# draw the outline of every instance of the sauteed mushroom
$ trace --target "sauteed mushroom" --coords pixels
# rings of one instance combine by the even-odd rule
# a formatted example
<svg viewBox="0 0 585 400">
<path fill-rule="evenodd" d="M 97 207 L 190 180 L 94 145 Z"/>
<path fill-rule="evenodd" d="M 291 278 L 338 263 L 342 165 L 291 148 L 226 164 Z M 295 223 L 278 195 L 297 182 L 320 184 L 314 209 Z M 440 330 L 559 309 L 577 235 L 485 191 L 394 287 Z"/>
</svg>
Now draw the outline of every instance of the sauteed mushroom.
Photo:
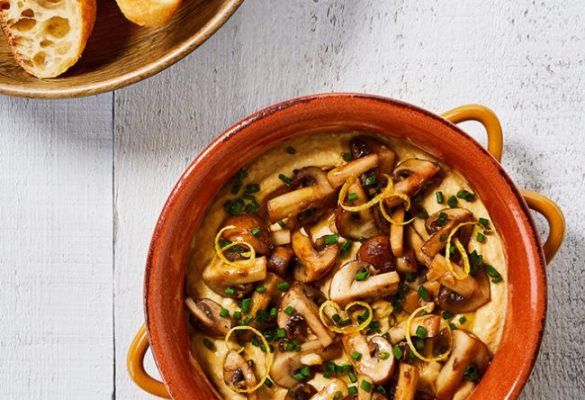
<svg viewBox="0 0 585 400">
<path fill-rule="evenodd" d="M 335 274 L 332 279 L 329 293 L 331 300 L 343 304 L 347 303 L 354 300 L 372 297 L 376 297 L 385 296 L 393 294 L 397 291 L 400 279 L 398 274 L 394 271 L 371 276 L 364 280 L 356 280 L 356 274 L 363 269 L 367 270 L 372 267 L 369 263 L 358 261 L 352 261 L 347 263 L 339 270 Z"/>
<path fill-rule="evenodd" d="M 235 226 L 235 228 L 224 231 L 222 235 L 225 238 L 233 242 L 236 241 L 244 241 L 252 245 L 257 253 L 262 254 L 268 254 L 272 248 L 272 245 L 269 231 L 263 220 L 257 216 L 252 214 L 241 214 L 243 215 L 232 216 L 228 217 L 223 223 L 222 226 Z"/>
<path fill-rule="evenodd" d="M 268 258 L 267 265 L 268 270 L 273 272 L 281 276 L 285 276 L 288 267 L 290 263 L 294 256 L 294 252 L 291 247 L 285 246 L 276 246 Z"/>
<path fill-rule="evenodd" d="M 371 137 L 363 136 L 354 137 L 350 142 L 350 148 L 352 156 L 355 159 L 361 158 L 374 153 L 378 155 L 378 170 L 379 174 L 392 174 L 394 167 L 396 155 L 387 145 Z"/>
<path fill-rule="evenodd" d="M 433 261 L 429 267 L 429 271 L 426 276 L 428 281 L 433 281 L 437 280 L 442 285 L 464 297 L 465 298 L 470 298 L 477 289 L 477 281 L 470 275 L 465 276 L 463 279 L 458 279 L 448 270 L 446 259 L 441 254 L 437 254 L 434 258 Z M 464 275 L 462 268 L 452 262 L 453 268 L 458 275 Z"/>
<path fill-rule="evenodd" d="M 369 238 L 378 234 L 378 229 L 371 208 L 356 212 L 349 212 L 338 206 L 335 212 L 335 222 L 337 230 L 341 236 L 356 240 L 360 238 Z M 352 206 L 362 205 L 368 201 L 367 196 L 360 183 L 356 181 L 349 188 L 348 193 L 354 194 L 356 198 L 351 203 Z"/>
<path fill-rule="evenodd" d="M 302 361 L 302 357 L 308 354 L 318 354 L 323 361 L 337 358 L 340 354 L 340 346 L 330 346 L 326 348 L 317 340 L 312 340 L 301 345 L 299 351 L 285 351 L 276 353 L 271 368 L 270 375 L 278 385 L 289 389 L 295 386 L 299 382 L 294 378 L 294 374 L 303 367 Z"/>
<path fill-rule="evenodd" d="M 419 327 L 423 327 L 426 332 L 426 337 L 431 338 L 437 336 L 440 332 L 441 317 L 437 315 L 426 315 L 428 316 L 417 317 L 413 319 L 410 328 L 410 336 L 415 336 Z M 401 342 L 406 338 L 406 321 L 403 321 L 391 328 L 388 332 L 391 344 L 395 344 Z"/>
<path fill-rule="evenodd" d="M 273 198 L 267 202 L 267 211 L 271 222 L 276 222 L 285 218 L 295 217 L 302 212 L 321 205 L 334 194 L 333 189 L 327 178 L 327 174 L 318 167 L 306 167 L 297 171 L 295 180 L 305 186 L 300 188 Z"/>
<path fill-rule="evenodd" d="M 311 400 L 328 400 L 333 399 L 337 396 L 341 396 L 338 398 L 342 398 L 349 395 L 347 385 L 342 380 L 338 379 L 331 379 L 320 391 L 311 398 Z M 340 393 L 339 395 L 336 393 Z"/>
<path fill-rule="evenodd" d="M 468 222 L 473 220 L 473 214 L 466 209 L 460 208 L 453 208 L 451 209 L 445 209 L 433 214 L 427 219 L 426 228 L 430 235 L 429 239 L 424 244 L 422 247 L 422 251 L 431 258 L 444 249 L 447 243 L 446 237 L 461 223 Z M 464 227 L 457 232 L 467 233 L 467 237 L 468 239 L 470 230 Z"/>
<path fill-rule="evenodd" d="M 416 394 L 416 390 L 417 384 L 419 377 L 419 371 L 417 366 L 409 365 L 411 364 L 401 363 L 399 369 L 399 375 L 395 393 L 394 400 L 413 400 Z"/>
<path fill-rule="evenodd" d="M 339 247 L 337 243 L 328 245 L 319 250 L 316 249 L 311 239 L 299 230 L 293 233 L 292 240 L 292 244 L 293 250 L 299 262 L 294 271 L 294 275 L 295 279 L 301 282 L 311 282 L 319 279 L 329 272 L 334 265 L 339 253 Z"/>
<path fill-rule="evenodd" d="M 259 311 L 267 308 L 271 302 L 280 297 L 282 292 L 278 289 L 278 285 L 283 282 L 283 279 L 274 273 L 268 272 L 266 279 L 262 282 L 263 292 L 255 291 L 252 296 L 252 305 L 249 314 L 252 315 L 256 315 Z"/>
<path fill-rule="evenodd" d="M 236 262 L 238 266 L 226 265 L 216 256 L 209 265 L 204 270 L 202 276 L 206 284 L 213 290 L 224 297 L 226 289 L 230 288 L 234 289 L 234 293 L 233 297 L 239 298 L 248 293 L 253 289 L 252 283 L 264 280 L 266 277 L 267 270 L 265 257 L 257 257 L 254 261 L 253 265 L 247 266 L 245 260 Z"/>
<path fill-rule="evenodd" d="M 405 211 L 403 207 L 397 207 L 391 214 L 392 219 L 398 223 L 390 225 L 390 243 L 393 255 L 399 257 L 403 255 L 404 249 L 403 243 L 404 231 L 404 227 L 403 223 L 405 218 Z"/>
<path fill-rule="evenodd" d="M 334 334 L 324 326 L 319 317 L 319 312 L 318 307 L 310 298 L 311 294 L 309 288 L 301 284 L 294 284 L 282 299 L 277 320 L 278 326 L 285 329 L 289 337 L 295 337 L 298 333 L 298 325 L 305 323 L 317 338 L 323 347 L 326 347 L 332 343 L 334 338 Z M 283 311 L 287 309 L 295 311 L 289 313 Z"/>
<path fill-rule="evenodd" d="M 442 288 L 438 296 L 439 304 L 444 310 L 456 313 L 467 313 L 473 311 L 486 304 L 491 300 L 491 292 L 489 279 L 483 270 L 479 270 L 476 275 L 477 287 L 470 297 L 466 298 L 458 294 L 453 292 L 445 287 Z"/>
<path fill-rule="evenodd" d="M 436 175 L 440 172 L 440 167 L 437 163 L 430 161 L 413 158 L 405 161 L 399 164 L 394 171 L 395 191 L 403 193 L 410 197 L 415 195 Z M 401 204 L 403 200 L 397 197 L 388 197 L 385 201 L 386 206 L 390 208 Z"/>
<path fill-rule="evenodd" d="M 479 339 L 470 333 L 460 330 L 453 330 L 453 348 L 450 356 L 448 360 L 441 370 L 436 382 L 436 396 L 438 400 L 450 399 L 462 381 L 466 369 L 470 365 L 477 370 L 479 374 L 483 374 L 489 363 L 490 355 L 487 346 Z"/>
<path fill-rule="evenodd" d="M 311 385 L 307 383 L 298 383 L 288 390 L 286 397 L 287 400 L 310 400 L 316 393 L 317 395 L 317 390 Z"/>
<path fill-rule="evenodd" d="M 391 271 L 395 269 L 395 260 L 390 250 L 390 245 L 388 236 L 384 235 L 377 235 L 365 241 L 360 248 L 357 255 L 357 259 L 370 264 L 375 267 L 378 272 L 383 273 Z"/>
<path fill-rule="evenodd" d="M 185 301 L 186 306 L 199 323 L 204 326 L 207 332 L 215 336 L 225 336 L 234 325 L 234 321 L 229 316 L 225 318 L 220 315 L 220 313 L 223 307 L 214 301 L 208 298 L 193 300 L 192 298 L 188 297 Z"/>
<path fill-rule="evenodd" d="M 350 177 L 357 177 L 365 172 L 375 168 L 378 166 L 378 154 L 371 154 L 369 155 L 352 161 L 335 168 L 331 170 L 327 173 L 327 177 L 333 188 L 338 188 L 344 184 Z"/>
<path fill-rule="evenodd" d="M 357 371 L 369 377 L 373 383 L 380 384 L 386 383 L 392 375 L 395 367 L 395 359 L 392 354 L 392 347 L 388 341 L 381 336 L 374 336 L 368 340 L 365 335 L 357 334 L 352 335 L 344 335 L 342 341 L 346 354 L 358 354 L 360 357 L 352 357 L 351 361 Z"/>
<path fill-rule="evenodd" d="M 224 364 L 224 382 L 231 387 L 243 390 L 252 388 L 257 384 L 257 380 L 251 367 L 240 354 L 235 351 L 230 351 L 227 355 Z M 258 397 L 256 392 L 251 392 L 247 394 L 248 400 L 256 400 Z"/>
</svg>

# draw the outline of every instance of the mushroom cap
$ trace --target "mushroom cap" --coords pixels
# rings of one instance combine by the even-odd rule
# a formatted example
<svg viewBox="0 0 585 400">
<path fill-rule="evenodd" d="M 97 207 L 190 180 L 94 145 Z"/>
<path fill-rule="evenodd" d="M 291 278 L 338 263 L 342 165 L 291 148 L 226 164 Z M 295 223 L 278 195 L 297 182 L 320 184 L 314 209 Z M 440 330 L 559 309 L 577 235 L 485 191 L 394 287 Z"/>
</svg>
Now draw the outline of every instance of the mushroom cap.
<svg viewBox="0 0 585 400">
<path fill-rule="evenodd" d="M 296 230 L 292 236 L 292 248 L 299 262 L 294 271 L 294 276 L 297 281 L 304 282 L 312 282 L 322 278 L 333 268 L 338 257 L 339 251 L 339 247 L 337 243 L 330 245 L 325 245 L 322 250 L 317 250 L 309 237 L 303 234 L 300 230 Z"/>
<path fill-rule="evenodd" d="M 439 164 L 432 161 L 413 158 L 404 161 L 397 166 L 394 171 L 395 191 L 403 193 L 410 197 L 415 195 L 434 177 L 441 171 Z M 391 208 L 402 203 L 404 201 L 397 197 L 390 197 L 384 200 L 387 207 Z"/>
<path fill-rule="evenodd" d="M 394 294 L 397 291 L 400 278 L 397 272 L 393 271 L 371 276 L 366 280 L 362 281 L 355 280 L 355 276 L 358 271 L 362 269 L 366 269 L 370 270 L 372 268 L 371 264 L 361 261 L 350 261 L 340 268 L 333 276 L 331 282 L 329 296 L 331 300 L 341 304 L 345 304 L 351 301 L 367 298 L 375 298 Z"/>
<path fill-rule="evenodd" d="M 473 213 L 466 209 L 462 208 L 453 208 L 451 209 L 443 209 L 429 216 L 426 222 L 426 228 L 430 236 L 426 242 L 422 246 L 421 250 L 429 257 L 433 257 L 445 248 L 447 244 L 446 238 L 459 224 L 473 220 Z M 467 242 L 471 230 L 464 227 L 457 232 L 457 234 L 465 236 L 463 242 Z"/>
<path fill-rule="evenodd" d="M 389 239 L 387 235 L 379 235 L 370 238 L 363 243 L 357 254 L 357 259 L 360 261 L 366 262 L 375 267 L 377 271 L 383 273 L 391 271 L 395 269 L 395 260 L 391 251 Z"/>
<path fill-rule="evenodd" d="M 391 174 L 394 168 L 395 160 L 395 153 L 384 143 L 374 138 L 367 136 L 356 136 L 350 142 L 350 148 L 353 159 L 361 158 L 375 152 L 379 156 L 378 174 Z"/>
<path fill-rule="evenodd" d="M 248 389 L 253 387 L 258 383 L 251 367 L 238 352 L 231 350 L 226 356 L 223 367 L 223 372 L 224 381 L 228 386 L 240 389 Z M 254 393 L 248 393 L 248 400 L 256 399 L 257 395 Z"/>
<path fill-rule="evenodd" d="M 248 293 L 253 289 L 252 283 L 261 281 L 265 279 L 267 274 L 266 257 L 261 256 L 255 259 L 253 265 L 249 266 L 246 260 L 236 262 L 236 266 L 224 264 L 222 260 L 218 257 L 214 257 L 210 264 L 204 270 L 202 276 L 208 287 L 221 296 L 225 296 L 225 290 L 229 287 L 234 288 L 236 292 L 234 297 L 239 298 Z"/>
<path fill-rule="evenodd" d="M 317 392 L 315 387 L 307 383 L 298 383 L 289 389 L 286 395 L 286 399 L 291 400 L 310 400 Z"/>
<path fill-rule="evenodd" d="M 231 317 L 224 318 L 219 315 L 223 307 L 214 301 L 208 298 L 194 300 L 190 297 L 185 300 L 185 303 L 190 312 L 209 334 L 216 336 L 225 336 L 234 325 L 234 322 Z"/>
<path fill-rule="evenodd" d="M 294 256 L 294 252 L 291 247 L 287 246 L 276 246 L 273 250 L 269 256 L 268 255 L 267 266 L 268 270 L 273 272 L 283 277 L 285 276 L 288 268 Z"/>
<path fill-rule="evenodd" d="M 477 272 L 476 276 L 477 286 L 474 292 L 466 298 L 462 296 L 452 296 L 452 291 L 444 287 L 441 290 L 438 298 L 439 300 L 439 304 L 444 310 L 456 313 L 466 313 L 474 311 L 486 304 L 491 300 L 491 290 L 489 278 L 484 271 L 480 269 Z"/>
<path fill-rule="evenodd" d="M 224 231 L 222 235 L 225 238 L 233 242 L 240 241 L 244 241 L 252 245 L 257 253 L 265 255 L 269 254 L 273 246 L 271 240 L 270 232 L 264 221 L 256 215 L 252 214 L 241 214 L 243 215 L 230 216 L 224 220 L 222 226 L 235 226 L 235 228 Z M 255 236 L 252 232 L 257 227 L 259 231 Z"/>
<path fill-rule="evenodd" d="M 395 368 L 395 359 L 392 355 L 392 346 L 386 339 L 381 336 L 374 336 L 367 341 L 366 336 L 358 334 L 352 335 L 343 335 L 342 339 L 343 345 L 347 354 L 351 354 L 356 351 L 362 355 L 359 361 L 352 358 L 351 362 L 359 373 L 366 375 L 376 384 L 382 384 L 388 381 L 391 377 Z M 384 359 L 377 357 L 382 352 L 388 353 L 389 356 Z"/>
</svg>

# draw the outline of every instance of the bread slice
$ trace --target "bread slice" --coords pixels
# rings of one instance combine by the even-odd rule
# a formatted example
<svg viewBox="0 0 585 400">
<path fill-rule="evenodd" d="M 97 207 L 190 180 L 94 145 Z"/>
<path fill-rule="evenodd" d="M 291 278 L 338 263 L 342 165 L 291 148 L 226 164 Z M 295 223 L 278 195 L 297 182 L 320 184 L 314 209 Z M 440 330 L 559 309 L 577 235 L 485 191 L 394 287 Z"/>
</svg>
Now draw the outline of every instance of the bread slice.
<svg viewBox="0 0 585 400">
<path fill-rule="evenodd" d="M 76 63 L 81 56 L 94 25 L 96 14 L 96 0 L 0 0 L 0 22 L 17 62 L 29 73 L 39 78 L 52 78 L 60 75 Z"/>
<path fill-rule="evenodd" d="M 116 0 L 119 7 L 126 18 L 136 24 L 149 27 L 163 25 L 169 21 L 181 3 L 181 0 Z"/>
</svg>

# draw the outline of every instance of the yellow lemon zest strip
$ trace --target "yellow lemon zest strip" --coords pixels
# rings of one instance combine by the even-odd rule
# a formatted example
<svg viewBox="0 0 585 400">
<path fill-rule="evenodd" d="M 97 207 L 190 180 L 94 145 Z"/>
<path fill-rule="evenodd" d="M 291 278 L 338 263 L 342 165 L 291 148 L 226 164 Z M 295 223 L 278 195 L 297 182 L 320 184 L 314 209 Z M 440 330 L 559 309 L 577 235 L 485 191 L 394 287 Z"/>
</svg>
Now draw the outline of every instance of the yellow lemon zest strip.
<svg viewBox="0 0 585 400">
<path fill-rule="evenodd" d="M 391 216 L 390 216 L 386 210 L 383 202 L 381 201 L 379 204 L 382 216 L 389 222 L 394 225 L 407 225 L 411 223 L 415 219 L 414 217 L 406 221 L 400 222 L 394 221 Z M 406 197 L 408 200 L 408 206 L 410 206 L 410 201 L 407 196 Z M 404 194 L 400 193 L 396 193 L 398 196 L 398 194 L 403 195 L 405 196 Z M 404 210 L 407 210 L 406 206 Z"/>
<path fill-rule="evenodd" d="M 327 300 L 319 307 L 319 316 L 323 324 L 330 330 L 337 333 L 346 334 L 356 333 L 367 327 L 373 319 L 373 311 L 371 307 L 368 303 L 361 301 L 355 301 L 348 304 L 343 311 L 349 316 L 349 310 L 356 306 L 362 307 L 368 311 L 368 316 L 365 321 L 357 326 L 338 327 L 330 324 L 330 318 L 325 315 L 325 308 L 330 307 L 334 308 L 338 314 L 342 312 L 342 310 L 338 304 L 331 300 Z"/>
<path fill-rule="evenodd" d="M 445 257 L 448 269 L 454 277 L 458 280 L 463 280 L 469 275 L 470 271 L 470 264 L 467 252 L 463 245 L 458 238 L 455 238 L 454 243 L 461 256 L 463 262 L 464 268 L 464 274 L 461 275 L 455 272 L 454 268 L 450 260 L 450 253 L 451 243 L 453 237 L 461 227 L 466 226 L 472 225 L 476 225 L 476 222 L 465 222 L 458 225 L 452 230 L 447 239 L 447 243 L 445 249 Z"/>
<path fill-rule="evenodd" d="M 426 357 L 420 354 L 417 350 L 412 341 L 410 334 L 411 325 L 412 321 L 420 311 L 426 310 L 427 304 L 415 310 L 408 318 L 406 326 L 406 340 L 408 345 L 415 356 L 420 359 L 427 362 L 438 361 L 442 361 L 446 359 L 450 354 L 452 349 L 452 343 L 453 339 L 451 329 L 448 323 L 446 323 L 441 317 L 441 324 L 444 323 L 449 333 L 450 341 L 450 348 L 444 353 L 438 356 L 434 357 Z"/>
<path fill-rule="evenodd" d="M 390 197 L 394 194 L 393 189 L 394 185 L 391 177 L 385 174 L 384 175 L 387 179 L 388 184 L 381 192 L 370 200 L 363 204 L 355 206 L 348 206 L 344 204 L 348 191 L 351 186 L 357 179 L 355 176 L 350 177 L 344 184 L 341 189 L 339 193 L 338 201 L 338 205 L 343 209 L 347 211 L 354 212 L 361 211 L 369 208 L 388 197 Z"/>
<path fill-rule="evenodd" d="M 244 265 L 249 267 L 255 263 L 256 255 L 254 247 L 249 243 L 245 241 L 241 241 L 233 242 L 226 246 L 222 248 L 219 243 L 219 241 L 223 233 L 228 230 L 234 229 L 237 227 L 233 225 L 229 225 L 219 230 L 217 234 L 214 241 L 215 249 L 217 255 L 221 260 L 224 264 L 238 268 L 240 268 Z M 243 256 L 248 258 L 242 262 L 235 262 L 231 261 L 224 256 L 224 251 L 236 246 L 243 246 L 247 247 L 250 251 L 240 254 Z"/>
<path fill-rule="evenodd" d="M 231 329 L 226 335 L 224 339 L 225 344 L 228 349 L 240 353 L 245 350 L 243 346 L 236 350 L 231 349 L 229 341 L 230 338 L 235 331 L 242 331 L 247 330 L 253 332 L 260 339 L 266 350 L 266 359 L 265 372 L 263 376 L 260 380 L 255 386 L 251 388 L 241 389 L 228 385 L 231 390 L 237 393 L 250 393 L 255 391 L 262 386 L 268 377 L 272 365 L 272 361 L 273 356 L 270 350 L 269 344 L 264 336 L 261 332 L 250 326 L 236 326 Z M 224 365 L 228 353 L 226 353 L 226 356 L 223 361 L 222 366 Z"/>
</svg>

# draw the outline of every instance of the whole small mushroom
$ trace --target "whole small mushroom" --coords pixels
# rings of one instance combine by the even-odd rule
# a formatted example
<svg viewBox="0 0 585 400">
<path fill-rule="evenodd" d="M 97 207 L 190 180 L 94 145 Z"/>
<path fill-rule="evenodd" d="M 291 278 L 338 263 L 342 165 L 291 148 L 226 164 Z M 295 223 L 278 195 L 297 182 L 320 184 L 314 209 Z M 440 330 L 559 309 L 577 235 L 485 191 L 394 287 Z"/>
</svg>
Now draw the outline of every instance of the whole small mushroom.
<svg viewBox="0 0 585 400">
<path fill-rule="evenodd" d="M 405 194 L 411 198 L 415 195 L 440 172 L 441 168 L 437 163 L 427 160 L 412 158 L 401 162 L 394 170 L 395 191 Z M 385 204 L 389 209 L 399 205 L 404 201 L 401 198 L 393 196 L 385 199 Z"/>
<path fill-rule="evenodd" d="M 229 387 L 241 390 L 250 389 L 257 385 L 257 380 L 251 367 L 239 353 L 232 350 L 226 356 L 223 367 L 223 371 L 224 381 Z M 258 396 L 255 391 L 247 393 L 247 400 L 257 400 Z"/>
<path fill-rule="evenodd" d="M 194 300 L 190 297 L 185 299 L 185 303 L 190 312 L 209 334 L 222 337 L 226 335 L 235 324 L 231 317 L 222 317 L 220 314 L 223 307 L 214 301 L 208 298 Z"/>
<path fill-rule="evenodd" d="M 297 281 L 304 282 L 312 282 L 322 278 L 333 268 L 338 257 L 339 251 L 339 247 L 337 243 L 326 245 L 321 249 L 316 249 L 311 239 L 300 231 L 299 229 L 292 234 L 292 247 L 299 263 L 295 267 L 294 272 L 294 276 Z"/>
<path fill-rule="evenodd" d="M 374 384 L 385 384 L 391 377 L 395 368 L 395 359 L 392 354 L 392 346 L 386 339 L 381 336 L 373 336 L 368 340 L 365 335 L 357 334 L 351 335 L 343 335 L 342 340 L 346 354 L 359 354 L 359 358 L 353 356 L 351 361 L 356 370 L 361 374 L 368 376 Z"/>
<path fill-rule="evenodd" d="M 252 245 L 257 253 L 265 255 L 269 253 L 273 246 L 271 242 L 271 237 L 267 226 L 261 218 L 253 214 L 241 214 L 243 215 L 229 216 L 222 224 L 222 226 L 232 226 L 235 228 L 224 231 L 222 235 L 225 238 L 233 242 L 244 241 Z"/>
<path fill-rule="evenodd" d="M 395 259 L 391 251 L 388 235 L 377 235 L 365 241 L 360 248 L 357 254 L 357 260 L 371 264 L 379 273 L 383 273 L 395 270 Z"/>
<path fill-rule="evenodd" d="M 397 272 L 393 271 L 370 276 L 362 280 L 356 280 L 356 274 L 360 271 L 366 271 L 371 270 L 372 266 L 368 263 L 361 261 L 350 261 L 338 270 L 333 276 L 331 282 L 329 295 L 330 299 L 342 305 L 359 299 L 380 297 L 394 294 L 398 289 L 400 278 Z"/>
</svg>

